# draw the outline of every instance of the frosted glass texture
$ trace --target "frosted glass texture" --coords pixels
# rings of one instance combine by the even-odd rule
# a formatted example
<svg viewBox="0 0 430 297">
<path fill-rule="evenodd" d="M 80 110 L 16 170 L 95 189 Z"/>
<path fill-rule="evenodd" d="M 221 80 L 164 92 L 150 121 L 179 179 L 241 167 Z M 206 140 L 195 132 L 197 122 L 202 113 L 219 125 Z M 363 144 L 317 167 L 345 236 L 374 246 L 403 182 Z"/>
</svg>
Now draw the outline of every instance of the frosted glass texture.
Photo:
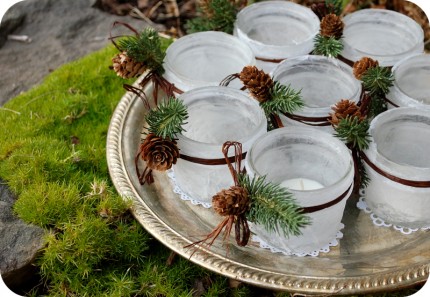
<svg viewBox="0 0 430 297">
<path fill-rule="evenodd" d="M 344 17 L 345 28 L 343 34 L 343 40 L 344 48 L 342 56 L 354 62 L 366 56 L 378 60 L 381 66 L 392 66 L 403 58 L 415 53 L 422 53 L 424 50 L 424 34 L 422 28 L 412 19 L 400 13 L 388 10 L 380 9 L 363 9 L 350 14 Z"/>
<path fill-rule="evenodd" d="M 337 198 L 349 189 L 348 194 L 342 201 L 328 208 L 309 214 L 313 223 L 302 230 L 303 234 L 299 236 L 284 237 L 272 232 L 268 232 L 261 226 L 253 224 L 252 229 L 258 236 L 271 245 L 288 253 L 309 253 L 320 249 L 334 239 L 339 227 L 345 206 L 346 201 L 350 194 L 354 171 L 350 152 L 342 142 L 330 134 L 311 127 L 286 127 L 271 131 L 256 141 L 251 148 L 246 158 L 246 168 L 249 175 L 266 176 L 268 181 L 280 184 L 284 181 L 299 178 L 311 180 L 324 186 L 320 189 L 303 191 L 290 189 L 300 206 L 306 207 L 324 204 Z"/>
<path fill-rule="evenodd" d="M 180 149 L 180 153 L 189 156 L 207 159 L 217 159 L 224 158 L 222 151 L 222 146 L 225 141 L 237 141 L 243 144 L 243 153 L 248 150 L 255 139 L 267 131 L 266 118 L 257 101 L 252 99 L 241 91 L 225 87 L 202 87 L 184 93 L 180 97 L 187 107 L 189 115 L 188 122 L 184 127 L 185 131 L 182 135 L 178 135 L 178 145 Z M 212 196 L 224 188 L 228 188 L 234 184 L 232 177 L 226 165 L 203 165 L 180 159 L 174 167 L 176 179 L 182 191 L 194 200 L 203 203 L 211 203 Z"/>
<path fill-rule="evenodd" d="M 419 108 L 402 107 L 387 111 L 379 115 L 371 122 L 370 131 L 372 142 L 369 149 L 365 151 L 366 156 L 379 168 L 392 175 L 399 178 L 416 181 L 430 181 L 430 107 Z M 404 185 L 393 181 L 379 174 L 366 164 L 366 169 L 372 181 L 366 189 L 366 201 L 373 212 L 387 222 L 403 227 L 416 228 L 430 226 L 430 217 L 428 213 L 430 206 L 430 188 L 418 188 Z"/>
<path fill-rule="evenodd" d="M 164 77 L 180 89 L 184 91 L 190 90 L 194 88 L 206 86 L 217 86 L 227 76 L 234 73 L 239 73 L 246 65 L 255 65 L 255 60 L 253 52 L 248 45 L 240 40 L 236 37 L 222 32 L 218 32 L 207 31 L 187 35 L 178 39 L 168 47 L 163 65 L 165 69 Z M 239 82 L 233 82 L 232 86 L 236 86 L 234 85 Z"/>
<path fill-rule="evenodd" d="M 301 90 L 301 94 L 305 105 L 303 109 L 299 110 L 294 114 L 306 117 L 327 117 L 332 112 L 331 107 L 342 99 L 349 99 L 358 103 L 361 92 L 361 84 L 354 76 L 352 72 L 352 68 L 345 63 L 337 59 L 320 56 L 307 55 L 286 60 L 280 63 L 273 71 L 273 78 L 284 85 L 289 85 L 296 90 Z M 281 120 L 285 126 L 297 125 L 302 126 L 306 125 L 281 115 Z M 332 127 L 318 127 L 318 129 L 333 132 Z"/>
<path fill-rule="evenodd" d="M 420 54 L 408 57 L 398 62 L 393 68 L 393 72 L 395 80 L 394 84 L 390 89 L 389 95 L 387 93 L 387 98 L 395 104 L 401 107 L 414 106 L 419 107 L 426 106 L 430 106 L 430 55 L 426 54 Z M 388 104 L 391 109 L 394 105 Z"/>
<path fill-rule="evenodd" d="M 319 31 L 319 26 L 320 22 L 317 16 L 308 8 L 292 2 L 286 1 L 265 1 L 263 2 L 255 3 L 244 8 L 238 13 L 234 29 L 234 34 L 249 45 L 257 58 L 272 59 L 284 59 L 307 54 L 313 50 L 314 44 L 313 39 Z M 262 61 L 257 59 L 257 66 L 267 72 L 270 72 L 276 65 L 276 63 Z"/>
</svg>

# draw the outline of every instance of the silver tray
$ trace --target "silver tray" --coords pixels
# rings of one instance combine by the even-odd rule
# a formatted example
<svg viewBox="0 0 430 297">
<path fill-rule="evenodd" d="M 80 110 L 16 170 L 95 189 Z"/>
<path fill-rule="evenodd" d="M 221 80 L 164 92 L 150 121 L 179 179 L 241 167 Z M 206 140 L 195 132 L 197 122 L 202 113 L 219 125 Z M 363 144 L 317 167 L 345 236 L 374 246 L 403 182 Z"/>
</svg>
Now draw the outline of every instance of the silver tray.
<svg viewBox="0 0 430 297">
<path fill-rule="evenodd" d="M 111 178 L 120 195 L 133 200 L 133 214 L 148 232 L 173 251 L 197 264 L 222 275 L 257 286 L 306 294 L 319 294 L 342 295 L 396 290 L 425 282 L 429 275 L 430 251 L 430 237 L 428 232 L 420 231 L 406 236 L 391 228 L 375 227 L 368 215 L 356 208 L 357 197 L 349 197 L 342 221 L 345 225 L 344 234 L 337 247 L 332 247 L 330 253 L 322 253 L 317 257 L 298 257 L 272 253 L 252 243 L 245 248 L 230 244 L 228 256 L 220 238 L 210 249 L 200 247 L 196 250 L 183 247 L 204 237 L 221 221 L 211 210 L 181 200 L 173 191 L 172 185 L 166 173 L 155 173 L 155 184 L 142 186 L 138 182 L 135 170 L 134 160 L 140 141 L 146 111 L 140 99 L 128 92 L 121 99 L 112 116 L 107 138 L 107 159 Z M 231 237 L 230 242 L 235 242 Z"/>
</svg>

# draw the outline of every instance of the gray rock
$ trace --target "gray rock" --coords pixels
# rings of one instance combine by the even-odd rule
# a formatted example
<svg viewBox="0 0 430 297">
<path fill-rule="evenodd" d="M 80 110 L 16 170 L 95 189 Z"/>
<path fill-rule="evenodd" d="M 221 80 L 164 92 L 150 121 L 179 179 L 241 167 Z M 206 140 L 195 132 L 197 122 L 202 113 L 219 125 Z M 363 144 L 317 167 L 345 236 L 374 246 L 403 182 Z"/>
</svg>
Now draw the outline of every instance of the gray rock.
<svg viewBox="0 0 430 297">
<path fill-rule="evenodd" d="M 34 271 L 33 263 L 39 252 L 43 246 L 43 240 L 44 230 L 38 227 L 26 224 L 21 220 L 16 217 L 13 213 L 13 205 L 16 200 L 5 184 L 0 179 L 0 269 L 1 275 L 6 285 L 10 287 L 19 287 L 19 285 L 25 283 L 34 276 Z"/>
<path fill-rule="evenodd" d="M 17 15 L 25 16 L 20 26 L 14 29 L 13 35 L 27 35 L 32 39 L 32 43 L 25 43 L 9 40 L 0 48 L 0 63 L 4 72 L 0 77 L 0 106 L 13 97 L 35 85 L 39 84 L 46 75 L 63 64 L 77 59 L 92 52 L 102 48 L 111 42 L 108 39 L 112 23 L 117 20 L 128 23 L 139 30 L 148 25 L 144 21 L 126 16 L 121 17 L 109 14 L 92 7 L 94 0 L 27 0 L 18 3 L 6 13 L 5 18 L 9 18 L 8 14 L 13 13 Z M 130 34 L 131 32 L 120 26 L 116 34 Z M 161 25 L 158 29 L 164 29 Z"/>
<path fill-rule="evenodd" d="M 7 39 L 7 36 L 12 33 L 22 24 L 25 18 L 25 14 L 14 6 L 10 8 L 1 21 L 0 28 L 0 48 L 3 46 Z"/>
</svg>

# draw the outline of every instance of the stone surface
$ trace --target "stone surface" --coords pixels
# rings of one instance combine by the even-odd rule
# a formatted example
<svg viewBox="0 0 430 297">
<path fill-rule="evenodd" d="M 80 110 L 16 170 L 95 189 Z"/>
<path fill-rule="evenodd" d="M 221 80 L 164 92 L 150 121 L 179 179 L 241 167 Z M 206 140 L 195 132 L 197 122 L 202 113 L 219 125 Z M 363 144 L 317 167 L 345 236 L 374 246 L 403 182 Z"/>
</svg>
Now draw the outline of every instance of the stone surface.
<svg viewBox="0 0 430 297">
<path fill-rule="evenodd" d="M 21 220 L 15 217 L 13 213 L 13 205 L 15 201 L 15 197 L 7 188 L 4 182 L 0 181 L 0 269 L 1 275 L 5 283 L 9 286 L 14 287 L 25 282 L 34 275 L 34 270 L 32 264 L 38 252 L 43 246 L 43 238 L 44 230 L 38 227 L 26 224 Z"/>
<path fill-rule="evenodd" d="M 25 18 L 25 14 L 21 11 L 17 9 L 10 9 L 7 15 L 5 15 L 1 21 L 0 28 L 0 47 L 2 47 L 6 41 L 8 35 L 13 33 L 13 31 L 19 27 L 23 22 Z"/>
<path fill-rule="evenodd" d="M 16 22 L 13 35 L 28 35 L 32 40 L 31 44 L 9 40 L 0 49 L 0 63 L 2 71 L 0 78 L 0 106 L 13 97 L 35 85 L 39 84 L 46 75 L 63 64 L 77 59 L 87 54 L 106 46 L 109 42 L 109 32 L 113 22 L 117 20 L 131 24 L 135 28 L 140 29 L 148 25 L 144 21 L 126 16 L 121 17 L 109 14 L 92 7 L 94 0 L 26 0 L 16 4 L 8 10 L 3 19 L 22 19 L 22 23 Z M 123 34 L 131 34 L 124 28 L 120 28 Z"/>
</svg>

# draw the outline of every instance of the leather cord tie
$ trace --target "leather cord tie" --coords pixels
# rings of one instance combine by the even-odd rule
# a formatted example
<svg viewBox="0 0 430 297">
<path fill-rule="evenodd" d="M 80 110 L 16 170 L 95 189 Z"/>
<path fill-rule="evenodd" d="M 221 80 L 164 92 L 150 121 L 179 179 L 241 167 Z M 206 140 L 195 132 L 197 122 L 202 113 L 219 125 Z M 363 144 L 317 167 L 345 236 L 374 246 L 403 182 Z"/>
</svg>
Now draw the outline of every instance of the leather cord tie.
<svg viewBox="0 0 430 297">
<path fill-rule="evenodd" d="M 224 229 L 223 239 L 226 241 L 230 235 L 234 224 L 235 240 L 239 246 L 246 246 L 249 240 L 251 234 L 245 214 L 246 210 L 236 214 L 226 214 L 222 222 L 210 233 L 202 240 L 198 241 L 184 247 L 186 248 L 206 243 L 210 247 Z M 234 181 L 235 187 L 239 187 L 238 175 L 241 173 L 241 165 L 243 153 L 242 152 L 242 144 L 237 142 L 232 142 L 228 141 L 223 144 L 222 151 L 225 158 L 225 162 L 228 166 L 230 172 Z M 231 157 L 227 157 L 230 147 L 234 148 L 233 162 L 231 162 Z M 192 256 L 194 254 L 195 250 L 191 255 Z"/>
<path fill-rule="evenodd" d="M 364 162 L 370 166 L 374 171 L 388 179 L 389 179 L 400 184 L 412 187 L 419 188 L 430 188 L 430 181 L 418 181 L 403 179 L 395 176 L 386 172 L 372 163 L 365 153 L 361 153 L 361 157 Z"/>
<path fill-rule="evenodd" d="M 353 185 L 352 183 L 345 192 L 335 199 L 323 204 L 315 206 L 305 207 L 301 208 L 301 212 L 306 214 L 316 212 L 330 207 L 335 205 L 343 200 L 347 195 Z"/>
<path fill-rule="evenodd" d="M 329 119 L 328 115 L 327 117 L 308 117 L 296 115 L 288 113 L 283 113 L 285 116 L 295 121 L 297 121 L 304 124 L 312 126 L 329 126 L 332 124 L 327 120 Z"/>
<path fill-rule="evenodd" d="M 152 94 L 155 104 L 158 105 L 158 94 L 160 89 L 166 93 L 167 97 L 175 97 L 175 93 L 180 94 L 184 92 L 178 88 L 173 84 L 168 81 L 159 73 L 153 69 L 150 69 L 144 77 L 139 84 L 142 88 L 151 81 L 153 83 L 153 87 Z M 112 26 L 110 31 L 110 35 L 109 39 L 113 44 L 120 52 L 122 51 L 118 44 L 115 42 L 115 38 L 126 37 L 123 35 L 112 36 L 112 30 L 115 26 L 121 25 L 127 28 L 131 31 L 138 37 L 139 33 L 138 31 L 128 24 L 120 21 L 115 21 Z"/>
<path fill-rule="evenodd" d="M 189 156 L 182 154 L 180 154 L 180 158 L 187 161 L 203 165 L 225 165 L 229 163 L 234 162 L 236 158 L 235 156 L 228 157 L 216 159 L 207 159 Z M 246 156 L 246 152 L 242 153 L 241 152 L 241 157 L 243 160 Z"/>
</svg>

